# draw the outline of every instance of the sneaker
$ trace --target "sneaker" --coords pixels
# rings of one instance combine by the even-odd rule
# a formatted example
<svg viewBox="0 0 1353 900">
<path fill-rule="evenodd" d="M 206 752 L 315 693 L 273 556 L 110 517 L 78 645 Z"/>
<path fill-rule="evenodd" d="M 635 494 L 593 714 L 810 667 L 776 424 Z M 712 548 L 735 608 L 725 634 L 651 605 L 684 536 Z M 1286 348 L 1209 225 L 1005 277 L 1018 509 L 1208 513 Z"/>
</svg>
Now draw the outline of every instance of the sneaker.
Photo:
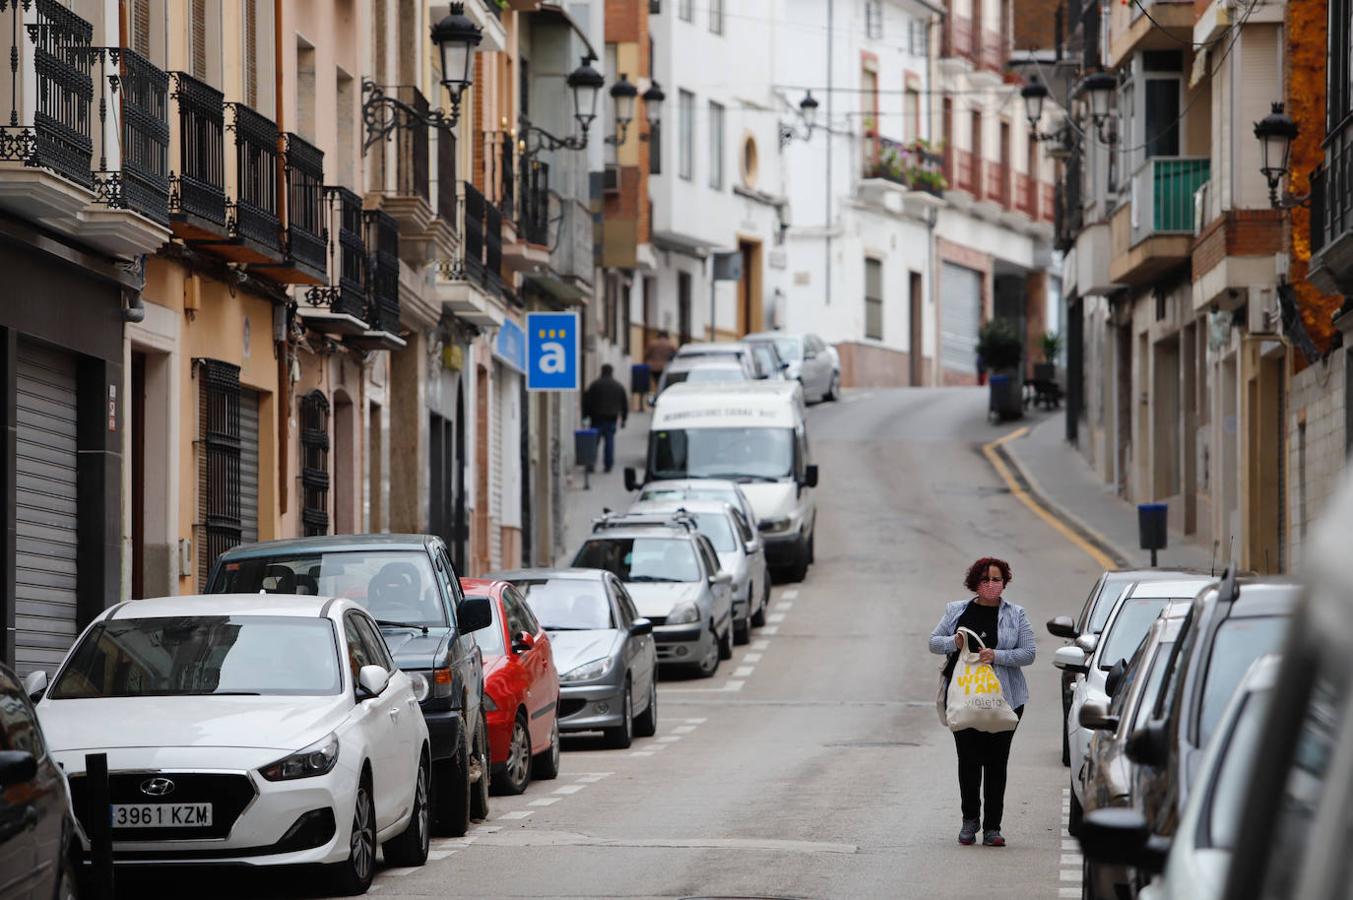
<svg viewBox="0 0 1353 900">
<path fill-rule="evenodd" d="M 975 844 L 979 823 L 978 819 L 965 819 L 963 821 L 958 841 L 961 845 L 968 846 Z"/>
<path fill-rule="evenodd" d="M 983 845 L 993 847 L 1006 847 L 1006 841 L 998 829 L 989 829 L 984 832 Z"/>
</svg>

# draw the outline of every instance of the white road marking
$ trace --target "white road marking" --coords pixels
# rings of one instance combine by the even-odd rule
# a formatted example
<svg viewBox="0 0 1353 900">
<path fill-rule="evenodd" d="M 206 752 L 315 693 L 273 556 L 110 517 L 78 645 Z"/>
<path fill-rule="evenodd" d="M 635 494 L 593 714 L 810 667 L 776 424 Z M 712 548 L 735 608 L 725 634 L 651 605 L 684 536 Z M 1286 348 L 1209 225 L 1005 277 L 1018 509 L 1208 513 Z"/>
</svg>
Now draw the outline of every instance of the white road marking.
<svg viewBox="0 0 1353 900">
<path fill-rule="evenodd" d="M 799 590 L 796 588 L 791 588 L 783 591 L 781 595 L 781 600 L 793 600 L 797 598 L 799 594 Z"/>
<path fill-rule="evenodd" d="M 758 639 L 751 642 L 750 649 L 754 651 L 764 651 L 769 649 L 769 641 L 762 639 Z"/>
<path fill-rule="evenodd" d="M 1076 839 L 1062 840 L 1062 851 L 1079 851 L 1079 843 Z"/>
<path fill-rule="evenodd" d="M 792 608 L 794 604 L 793 601 L 786 600 L 776 605 L 778 610 L 788 610 Z"/>
<path fill-rule="evenodd" d="M 786 614 L 782 612 L 771 613 L 767 618 L 767 622 L 773 625 L 781 623 L 785 620 Z"/>
<path fill-rule="evenodd" d="M 429 850 L 428 855 L 428 860 L 438 861 L 442 860 L 459 851 L 456 850 Z"/>
<path fill-rule="evenodd" d="M 1074 898 L 1077 900 L 1083 896 L 1081 889 L 1073 887 L 1069 888 L 1065 887 L 1060 887 L 1058 894 L 1059 900 L 1062 898 Z"/>
<path fill-rule="evenodd" d="M 575 794 L 584 789 L 585 785 L 579 784 L 569 785 L 556 788 L 552 793 L 558 795 L 570 795 Z"/>
<path fill-rule="evenodd" d="M 686 724 L 698 725 L 707 722 L 707 718 L 688 718 L 684 720 Z"/>
<path fill-rule="evenodd" d="M 499 820 L 519 820 L 527 818 L 532 815 L 532 810 L 517 810 L 501 814 L 496 818 Z"/>
<path fill-rule="evenodd" d="M 530 801 L 528 805 L 534 807 L 546 807 L 554 804 L 563 798 L 559 797 L 544 797 Z"/>
<path fill-rule="evenodd" d="M 740 691 L 745 683 L 740 680 L 731 680 L 726 683 L 724 690 L 731 692 Z"/>
<path fill-rule="evenodd" d="M 682 740 L 682 735 L 668 735 L 656 738 L 659 743 L 665 744 L 672 743 Z"/>
<path fill-rule="evenodd" d="M 419 870 L 420 867 L 402 867 L 398 868 L 387 868 L 380 873 L 383 875 L 400 876 L 404 876 Z"/>
<path fill-rule="evenodd" d="M 758 652 L 748 652 L 743 656 L 743 661 L 747 663 L 758 663 L 762 658 L 762 653 Z"/>
<path fill-rule="evenodd" d="M 690 725 L 682 725 L 674 728 L 672 730 L 674 734 L 682 734 L 680 735 L 688 734 L 694 731 L 696 726 Z"/>
<path fill-rule="evenodd" d="M 667 749 L 669 745 L 665 744 L 651 744 L 648 751 L 650 754 L 654 752 L 662 751 Z"/>
<path fill-rule="evenodd" d="M 628 756 L 637 758 L 640 757 L 650 757 L 654 755 L 651 751 L 634 751 L 628 754 L 630 755 Z"/>
<path fill-rule="evenodd" d="M 602 772 L 598 773 L 584 773 L 580 774 L 576 777 L 576 781 L 588 784 L 594 784 L 609 776 L 614 773 L 608 772 Z"/>
<path fill-rule="evenodd" d="M 1060 872 L 1060 881 L 1081 881 L 1082 877 L 1081 870 L 1062 869 Z"/>
<path fill-rule="evenodd" d="M 1074 866 L 1078 867 L 1083 865 L 1083 859 L 1080 854 L 1064 853 L 1061 856 L 1061 865 L 1069 867 Z"/>
<path fill-rule="evenodd" d="M 746 665 L 735 668 L 734 676 L 738 678 L 744 678 L 753 674 L 755 666 Z"/>
<path fill-rule="evenodd" d="M 762 629 L 762 634 L 769 636 L 774 635 L 778 633 L 778 625 L 768 625 Z"/>
</svg>

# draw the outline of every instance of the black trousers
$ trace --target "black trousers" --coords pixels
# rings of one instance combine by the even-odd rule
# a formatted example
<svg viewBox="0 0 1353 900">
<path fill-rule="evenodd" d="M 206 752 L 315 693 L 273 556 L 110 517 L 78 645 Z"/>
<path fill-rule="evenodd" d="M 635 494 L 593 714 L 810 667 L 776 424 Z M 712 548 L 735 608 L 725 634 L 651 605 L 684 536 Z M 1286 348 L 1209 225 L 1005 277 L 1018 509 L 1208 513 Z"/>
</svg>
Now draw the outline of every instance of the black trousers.
<svg viewBox="0 0 1353 900">
<path fill-rule="evenodd" d="M 985 816 L 982 822 L 982 831 L 1001 829 L 1006 784 L 1008 759 L 1014 731 L 991 733 L 970 729 L 953 732 L 957 751 L 962 816 L 965 820 L 981 818 L 983 812 L 982 795 L 985 794 Z M 1013 711 L 1021 718 L 1024 710 L 1023 705 Z"/>
</svg>

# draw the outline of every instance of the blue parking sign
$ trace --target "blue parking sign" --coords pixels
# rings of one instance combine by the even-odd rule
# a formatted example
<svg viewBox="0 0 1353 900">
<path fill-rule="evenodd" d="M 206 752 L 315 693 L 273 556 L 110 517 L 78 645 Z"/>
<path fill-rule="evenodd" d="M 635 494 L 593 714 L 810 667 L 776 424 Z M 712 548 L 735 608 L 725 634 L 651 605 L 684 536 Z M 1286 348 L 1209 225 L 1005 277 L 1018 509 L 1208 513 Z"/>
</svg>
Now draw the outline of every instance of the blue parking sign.
<svg viewBox="0 0 1353 900">
<path fill-rule="evenodd" d="M 580 389 L 580 355 L 579 322 L 578 313 L 527 313 L 527 388 L 532 391 L 576 391 Z"/>
</svg>

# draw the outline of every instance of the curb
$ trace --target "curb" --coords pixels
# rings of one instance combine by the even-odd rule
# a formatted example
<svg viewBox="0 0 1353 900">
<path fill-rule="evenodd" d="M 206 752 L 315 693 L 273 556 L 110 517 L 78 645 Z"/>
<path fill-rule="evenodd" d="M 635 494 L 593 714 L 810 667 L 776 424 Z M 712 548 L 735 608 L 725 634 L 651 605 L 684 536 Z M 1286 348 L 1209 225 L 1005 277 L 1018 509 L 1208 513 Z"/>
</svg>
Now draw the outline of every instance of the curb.
<svg viewBox="0 0 1353 900">
<path fill-rule="evenodd" d="M 1105 569 L 1129 567 L 1129 558 L 1103 535 L 1066 510 L 1050 497 L 1004 445 L 1027 434 L 1029 429 L 1025 426 L 984 445 L 982 451 L 997 473 L 1008 485 L 1020 500 L 1084 550 Z"/>
</svg>

